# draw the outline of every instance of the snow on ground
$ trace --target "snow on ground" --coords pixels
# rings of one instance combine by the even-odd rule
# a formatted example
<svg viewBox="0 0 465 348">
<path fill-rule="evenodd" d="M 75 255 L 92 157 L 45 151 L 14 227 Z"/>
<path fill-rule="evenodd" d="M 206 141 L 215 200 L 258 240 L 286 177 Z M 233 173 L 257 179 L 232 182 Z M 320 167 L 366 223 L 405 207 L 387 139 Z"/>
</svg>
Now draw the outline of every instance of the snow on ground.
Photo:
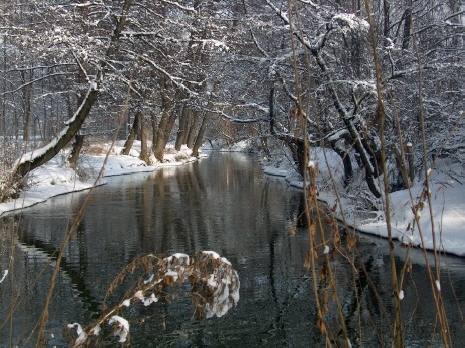
<svg viewBox="0 0 465 348">
<path fill-rule="evenodd" d="M 416 246 L 424 245 L 427 250 L 434 250 L 432 222 L 433 221 L 437 248 L 448 253 L 464 257 L 465 253 L 465 168 L 460 164 L 454 164 L 440 163 L 439 170 L 432 170 L 430 181 L 431 200 L 433 215 L 431 220 L 427 200 L 425 202 L 424 208 L 421 212 L 420 225 L 423 237 L 423 244 L 420 236 L 419 229 L 415 227 L 413 231 L 414 221 L 412 206 L 418 204 L 423 188 L 424 180 L 415 183 L 411 190 L 414 203 L 412 204 L 408 190 L 402 190 L 390 194 L 392 230 L 393 237 L 404 243 Z M 329 181 L 329 170 L 333 174 L 335 182 L 340 182 L 343 174 L 342 164 L 339 157 L 330 150 L 326 150 L 329 167 L 328 169 L 321 149 L 312 149 L 311 159 L 318 163 L 319 173 L 317 180 L 319 191 L 318 198 L 332 207 L 336 201 L 336 197 L 331 192 L 331 185 Z M 388 233 L 384 215 L 378 212 L 357 214 L 353 206 L 345 207 L 346 219 L 349 225 L 362 232 L 387 238 Z M 284 177 L 291 186 L 303 187 L 302 181 L 296 178 L 295 174 L 291 174 L 289 166 L 282 164 L 277 167 L 273 165 L 264 165 L 265 174 Z M 350 204 L 347 199 L 343 199 L 342 205 Z"/>
<path fill-rule="evenodd" d="M 92 187 L 104 161 L 109 145 L 102 153 L 98 155 L 84 154 L 80 156 L 78 173 L 69 167 L 62 165 L 66 156 L 62 156 L 58 155 L 53 159 L 44 165 L 32 171 L 28 176 L 26 189 L 20 195 L 18 199 L 5 202 L 0 204 L 0 216 L 7 212 L 13 212 L 43 202 L 52 197 L 70 192 L 86 190 Z M 118 155 L 121 151 L 123 143 L 119 141 L 110 152 L 102 178 L 97 185 L 105 184 L 104 178 L 112 176 L 129 174 L 139 172 L 152 171 L 161 166 L 169 166 L 178 165 L 197 159 L 190 156 L 190 150 L 186 147 L 182 147 L 180 152 L 176 152 L 169 145 L 165 154 L 163 163 L 157 163 L 153 166 L 147 166 L 143 161 L 138 158 L 140 151 L 140 142 L 135 141 L 132 150 L 128 156 Z M 80 179 L 78 174 L 82 174 Z"/>
<path fill-rule="evenodd" d="M 414 216 L 409 191 L 405 190 L 395 192 L 390 195 L 392 206 L 392 220 L 393 234 L 396 238 L 405 243 L 411 243 L 416 246 L 424 245 L 428 250 L 432 250 L 434 246 L 432 230 L 434 225 L 434 230 L 437 248 L 459 256 L 465 256 L 465 185 L 449 177 L 442 171 L 433 170 L 431 174 L 430 186 L 431 196 L 432 216 L 431 220 L 428 202 L 426 200 L 420 216 L 420 225 L 423 237 L 423 244 L 417 227 L 413 232 L 409 229 L 413 226 Z M 365 223 L 361 220 L 355 227 L 364 232 L 387 237 L 387 229 L 384 221 L 373 221 Z M 423 182 L 416 182 L 411 191 L 414 199 L 414 205 L 418 203 L 423 189 Z M 454 168 L 459 171 L 463 168 Z"/>
<path fill-rule="evenodd" d="M 465 169 L 459 164 L 453 166 L 441 165 L 441 171 L 432 170 L 430 182 L 434 224 L 437 247 L 449 253 L 465 257 L 465 184 L 458 181 L 465 176 Z M 76 172 L 70 168 L 62 166 L 63 159 L 58 156 L 53 160 L 32 172 L 28 182 L 29 187 L 16 200 L 0 204 L 0 214 L 30 206 L 57 195 L 90 188 L 94 183 L 95 178 L 103 163 L 105 154 L 100 155 L 82 155 L 80 164 L 82 171 L 91 177 L 83 181 L 78 180 Z M 153 166 L 146 166 L 144 162 L 138 159 L 140 147 L 140 143 L 136 141 L 129 156 L 115 155 L 121 151 L 121 142 L 114 147 L 105 167 L 104 177 L 127 174 L 144 171 L 154 171 L 158 166 L 179 165 L 196 159 L 189 156 L 189 148 L 183 147 L 180 153 L 168 148 L 164 157 L 165 163 L 157 163 Z M 422 244 L 417 227 L 413 232 L 408 228 L 414 225 L 409 192 L 408 190 L 394 192 L 390 196 L 392 211 L 392 224 L 393 236 L 403 242 L 418 246 Z M 336 183 L 340 183 L 343 173 L 340 158 L 330 150 L 325 151 L 329 169 L 325 162 L 322 149 L 313 149 L 311 159 L 318 164 L 319 172 L 318 177 L 319 199 L 333 206 L 336 200 L 331 192 L 332 186 L 328 178 L 331 171 Z M 383 215 L 379 213 L 357 215 L 352 203 L 344 199 L 347 222 L 360 231 L 378 236 L 387 237 L 387 228 Z M 263 166 L 265 174 L 283 177 L 291 186 L 302 187 L 303 183 L 293 170 L 288 159 L 283 159 L 279 162 L 268 166 L 265 159 Z M 427 201 L 421 214 L 420 223 L 425 247 L 431 250 L 433 246 L 432 227 Z M 411 191 L 416 204 L 423 188 L 423 181 L 415 183 Z M 246 141 L 235 145 L 228 151 L 246 151 L 249 147 Z M 452 180 L 450 175 L 452 171 L 457 179 Z M 100 184 L 105 183 L 103 178 Z"/>
</svg>

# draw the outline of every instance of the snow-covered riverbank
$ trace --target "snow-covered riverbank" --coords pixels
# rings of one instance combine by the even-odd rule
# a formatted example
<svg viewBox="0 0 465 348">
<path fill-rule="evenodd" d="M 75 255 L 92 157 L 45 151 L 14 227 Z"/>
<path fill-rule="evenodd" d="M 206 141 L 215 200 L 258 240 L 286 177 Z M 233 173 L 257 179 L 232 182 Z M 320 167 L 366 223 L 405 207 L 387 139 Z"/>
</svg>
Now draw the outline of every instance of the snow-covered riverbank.
<svg viewBox="0 0 465 348">
<path fill-rule="evenodd" d="M 441 167 L 441 171 L 433 170 L 430 181 L 432 208 L 432 220 L 427 203 L 421 213 L 420 223 L 425 247 L 429 250 L 433 249 L 432 222 L 433 220 L 437 247 L 441 250 L 459 256 L 465 256 L 465 186 L 457 179 L 453 180 L 449 172 L 459 173 L 459 179 L 465 170 L 456 164 L 452 168 Z M 81 155 L 81 170 L 88 175 L 89 179 L 82 181 L 78 179 L 74 170 L 60 164 L 64 161 L 59 156 L 45 165 L 33 171 L 28 181 L 29 186 L 16 200 L 0 204 L 0 215 L 22 209 L 44 201 L 51 197 L 75 191 L 86 190 L 93 186 L 95 178 L 103 164 L 105 155 Z M 166 163 L 158 163 L 154 166 L 146 166 L 144 162 L 138 159 L 139 154 L 137 143 L 129 156 L 115 155 L 121 151 L 121 144 L 117 144 L 108 159 L 101 184 L 105 183 L 105 177 L 154 170 L 160 166 L 179 165 L 196 159 L 189 156 L 189 149 L 185 148 L 179 153 L 172 151 L 165 154 Z M 411 243 L 416 246 L 423 245 L 417 227 L 412 232 L 413 220 L 412 206 L 409 190 L 393 192 L 390 196 L 392 211 L 392 228 L 394 237 L 405 243 Z M 387 238 L 387 228 L 382 213 L 364 214 L 362 218 L 348 200 L 344 200 L 342 205 L 346 205 L 346 221 L 352 226 L 363 232 Z M 319 199 L 333 206 L 336 198 L 331 193 L 331 186 L 327 180 L 330 170 L 336 180 L 340 180 L 342 168 L 337 157 L 329 153 L 329 170 L 326 166 L 321 152 L 315 152 L 313 160 L 319 164 L 320 177 L 325 184 L 319 186 Z M 264 172 L 269 175 L 279 176 L 288 181 L 291 186 L 301 187 L 302 183 L 284 161 L 282 165 L 264 165 Z M 423 189 L 423 182 L 416 182 L 411 191 L 415 205 Z M 240 151 L 242 146 L 237 146 L 234 150 Z"/>
<path fill-rule="evenodd" d="M 57 156 L 46 164 L 36 169 L 30 173 L 27 182 L 28 187 L 20 195 L 18 199 L 5 202 L 0 204 L 0 215 L 7 213 L 13 213 L 41 202 L 43 202 L 52 197 L 72 192 L 86 190 L 92 187 L 99 172 L 103 165 L 106 153 L 96 155 L 84 154 L 80 156 L 79 168 L 78 172 L 84 174 L 79 178 L 75 170 L 63 165 L 64 160 L 62 156 Z M 140 142 L 135 142 L 133 148 L 128 156 L 120 155 L 122 142 L 119 142 L 111 151 L 106 163 L 102 179 L 99 180 L 98 185 L 105 184 L 105 177 L 152 171 L 161 166 L 173 166 L 196 160 L 197 159 L 189 156 L 191 150 L 184 146 L 179 153 L 168 150 L 164 157 L 165 162 L 161 163 L 157 163 L 153 166 L 147 166 L 143 161 L 139 159 Z"/>
<path fill-rule="evenodd" d="M 434 246 L 433 237 L 433 225 L 437 249 L 458 256 L 465 257 L 465 168 L 460 164 L 453 164 L 441 163 L 441 168 L 432 170 L 430 177 L 430 183 L 432 214 L 430 215 L 428 203 L 426 199 L 420 218 L 420 228 L 422 232 L 423 242 L 418 228 L 414 226 L 414 217 L 412 209 L 418 202 L 423 190 L 424 180 L 416 181 L 411 190 L 413 204 L 408 190 L 397 191 L 390 194 L 392 230 L 393 237 L 404 243 L 420 247 L 424 245 L 426 249 L 433 250 Z M 329 171 L 331 171 L 336 181 L 342 179 L 342 164 L 339 157 L 327 150 L 326 156 L 329 164 L 329 169 L 326 165 L 323 153 L 317 149 L 312 151 L 312 160 L 318 163 L 319 173 L 317 180 L 319 184 L 319 200 L 326 202 L 331 208 L 337 202 L 329 178 Z M 359 213 L 353 205 L 354 200 L 342 199 L 346 222 L 351 226 L 362 232 L 387 238 L 388 234 L 385 218 L 383 212 L 368 212 Z M 263 167 L 266 174 L 283 177 L 293 186 L 302 187 L 302 182 L 283 165 L 277 168 L 273 165 Z"/>
</svg>

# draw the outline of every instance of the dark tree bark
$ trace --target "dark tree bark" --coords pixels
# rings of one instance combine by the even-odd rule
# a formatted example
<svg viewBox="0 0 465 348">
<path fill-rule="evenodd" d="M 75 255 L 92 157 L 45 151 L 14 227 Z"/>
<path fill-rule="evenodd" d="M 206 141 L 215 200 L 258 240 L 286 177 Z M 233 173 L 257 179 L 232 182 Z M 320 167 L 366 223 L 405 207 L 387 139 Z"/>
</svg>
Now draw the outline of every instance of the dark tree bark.
<svg viewBox="0 0 465 348">
<path fill-rule="evenodd" d="M 23 120 L 23 141 L 27 143 L 30 139 L 30 132 L 32 116 L 33 94 L 32 83 L 26 83 L 26 72 L 22 70 L 20 74 L 22 82 L 27 85 L 23 88 L 23 103 L 24 107 Z M 32 79 L 33 72 L 31 70 L 30 74 Z"/>
<path fill-rule="evenodd" d="M 303 139 L 294 137 L 286 134 L 277 134 L 278 139 L 284 141 L 291 151 L 294 161 L 300 174 L 303 178 L 306 170 L 306 152 L 305 154 L 306 148 Z"/>
<path fill-rule="evenodd" d="M 203 139 L 207 126 L 210 115 L 209 111 L 205 112 L 205 113 L 196 138 L 192 151 L 192 156 L 197 157 L 199 156 L 199 149 L 203 142 Z"/>
<path fill-rule="evenodd" d="M 384 22 L 383 34 L 385 38 L 388 38 L 389 36 L 389 28 L 391 27 L 390 10 L 391 5 L 389 4 L 389 0 L 384 0 L 383 2 Z"/>
<path fill-rule="evenodd" d="M 150 155 L 147 144 L 147 131 L 143 124 L 143 122 L 141 122 L 141 131 L 140 133 L 141 137 L 140 142 L 141 140 L 141 151 L 139 157 L 139 159 L 143 160 L 146 164 L 150 164 Z"/>
<path fill-rule="evenodd" d="M 165 130 L 164 138 L 164 142 L 165 146 L 169 141 L 172 129 L 173 129 L 176 119 L 177 117 L 178 119 L 178 112 L 177 108 L 175 109 L 173 109 L 170 114 L 168 120 Z"/>
<path fill-rule="evenodd" d="M 270 89 L 269 104 L 269 130 L 271 135 L 274 135 L 275 133 L 274 125 L 275 121 L 274 101 L 275 97 L 275 89 L 274 87 Z"/>
<path fill-rule="evenodd" d="M 169 116 L 169 110 L 165 109 L 166 110 L 163 110 L 161 118 L 157 126 L 156 139 L 154 143 L 153 144 L 152 150 L 156 159 L 161 162 L 163 161 L 163 154 L 165 147 L 165 134 L 168 122 Z"/>
<path fill-rule="evenodd" d="M 99 91 L 94 89 L 89 89 L 89 90 L 83 102 L 75 115 L 67 125 L 67 127 L 63 129 L 57 137 L 48 144 L 40 149 L 36 150 L 40 155 L 34 155 L 34 151 L 23 155 L 18 161 L 13 173 L 13 179 L 17 180 L 25 176 L 30 171 L 42 165 L 50 160 L 62 149 L 68 144 L 81 128 L 82 125 L 89 113 L 93 104 L 99 95 Z"/>
<path fill-rule="evenodd" d="M 84 135 L 78 134 L 76 134 L 74 140 L 70 154 L 68 158 L 68 162 L 72 168 L 76 168 L 77 167 L 77 163 L 79 156 L 81 150 L 84 142 Z"/>
<path fill-rule="evenodd" d="M 383 4 L 384 20 L 383 34 L 385 39 L 385 45 L 389 45 L 389 41 L 387 39 L 389 38 L 390 22 L 390 5 L 389 0 L 383 0 Z"/>
<path fill-rule="evenodd" d="M 402 45 L 402 49 L 406 50 L 409 46 L 411 31 L 412 16 L 411 15 L 410 8 L 406 9 L 403 15 L 404 23 L 404 28 Z"/>
<path fill-rule="evenodd" d="M 162 103 L 162 113 L 160 121 L 158 123 L 154 132 L 154 136 L 156 136 L 152 144 L 152 150 L 156 159 L 161 162 L 163 161 L 163 154 L 171 129 L 174 124 L 174 120 L 170 121 L 176 99 L 178 96 L 178 92 L 170 99 L 168 96 L 169 91 L 168 87 L 168 83 L 165 76 L 163 78 Z"/>
<path fill-rule="evenodd" d="M 152 151 L 154 150 L 158 135 L 158 119 L 157 114 L 153 113 L 152 114 L 151 118 L 152 140 Z"/>
<path fill-rule="evenodd" d="M 198 127 L 200 122 L 199 111 L 192 111 L 190 115 L 189 130 L 186 143 L 188 148 L 192 149 L 195 141 Z"/>
<path fill-rule="evenodd" d="M 188 114 L 190 111 L 187 105 L 183 105 L 180 115 L 178 130 L 176 135 L 175 148 L 176 151 L 180 151 L 182 145 L 185 144 L 185 135 L 187 134 L 188 130 Z"/>
<path fill-rule="evenodd" d="M 122 152 L 123 155 L 129 155 L 129 153 L 132 147 L 134 140 L 136 140 L 138 136 L 141 137 L 142 123 L 142 115 L 140 111 L 135 115 L 132 127 L 123 147 Z"/>
<path fill-rule="evenodd" d="M 350 180 L 353 176 L 353 169 L 351 160 L 349 155 L 349 151 L 347 150 L 343 144 L 343 139 L 334 137 L 329 140 L 331 147 L 340 157 L 343 163 L 344 171 L 344 185 L 348 185 L 348 184 Z"/>
</svg>

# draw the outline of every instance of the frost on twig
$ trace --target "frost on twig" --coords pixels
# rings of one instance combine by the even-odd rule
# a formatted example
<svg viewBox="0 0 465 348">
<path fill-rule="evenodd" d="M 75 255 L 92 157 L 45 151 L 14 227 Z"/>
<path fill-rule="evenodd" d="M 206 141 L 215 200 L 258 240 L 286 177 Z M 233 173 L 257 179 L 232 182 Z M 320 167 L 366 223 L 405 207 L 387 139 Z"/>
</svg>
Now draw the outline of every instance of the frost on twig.
<svg viewBox="0 0 465 348">
<path fill-rule="evenodd" d="M 126 342 L 129 334 L 129 314 L 124 318 L 124 311 L 131 306 L 142 305 L 147 307 L 164 300 L 171 301 L 176 298 L 176 294 L 182 290 L 190 295 L 195 309 L 195 314 L 199 318 L 223 317 L 239 300 L 239 293 L 240 283 L 238 273 L 233 268 L 230 262 L 213 251 L 202 251 L 192 258 L 186 254 L 178 253 L 163 258 L 159 258 L 153 255 L 149 255 L 136 259 L 130 264 L 126 266 L 110 287 L 109 294 L 113 293 L 117 286 L 121 284 L 126 276 L 133 273 L 138 269 L 142 269 L 143 274 L 138 283 L 125 291 L 130 297 L 120 301 L 118 305 L 109 311 L 102 313 L 101 320 L 86 332 L 82 328 L 80 324 L 76 323 L 67 325 L 70 329 L 76 327 L 78 336 L 74 344 L 79 345 L 87 341 L 88 337 L 100 335 L 101 328 L 111 328 L 114 336 L 118 336 L 121 343 Z M 191 286 L 181 286 L 186 283 Z"/>
</svg>

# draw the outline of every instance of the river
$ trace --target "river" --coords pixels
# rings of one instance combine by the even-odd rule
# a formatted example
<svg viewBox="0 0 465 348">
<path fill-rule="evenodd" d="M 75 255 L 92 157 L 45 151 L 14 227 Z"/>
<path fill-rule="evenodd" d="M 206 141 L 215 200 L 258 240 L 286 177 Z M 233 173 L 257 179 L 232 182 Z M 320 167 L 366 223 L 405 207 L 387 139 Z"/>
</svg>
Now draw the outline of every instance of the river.
<svg viewBox="0 0 465 348">
<path fill-rule="evenodd" d="M 183 166 L 158 168 L 155 172 L 108 178 L 108 184 L 97 188 L 91 195 L 76 233 L 66 247 L 57 277 L 45 334 L 47 345 L 63 345 L 73 340 L 75 332 L 65 329 L 68 323 L 80 322 L 83 326 L 92 325 L 100 314 L 104 300 L 110 307 L 124 299 L 126 282 L 121 283 L 106 299 L 108 288 L 124 267 L 137 257 L 148 254 L 162 254 L 185 253 L 193 256 L 200 250 L 212 250 L 227 258 L 238 273 L 241 282 L 239 303 L 220 318 L 196 319 L 189 296 L 181 294 L 172 300 L 155 303 L 147 307 L 134 305 L 120 314 L 131 320 L 129 343 L 135 346 L 322 346 L 324 342 L 315 323 L 315 305 L 311 273 L 304 265 L 309 249 L 307 228 L 301 223 L 302 197 L 301 191 L 290 187 L 283 180 L 264 176 L 258 162 L 248 155 L 212 153 L 209 157 Z M 56 253 L 70 224 L 88 193 L 80 192 L 53 198 L 42 204 L 24 210 L 20 215 L 1 218 L 1 267 L 11 264 L 9 277 L 0 285 L 0 346 L 34 346 L 36 338 L 35 325 L 43 309 L 56 259 Z M 382 307 L 366 277 L 357 265 L 350 266 L 346 259 L 337 255 L 332 256 L 332 264 L 351 342 L 354 346 L 390 344 L 390 337 L 383 316 L 383 306 L 391 316 L 392 305 L 388 249 L 386 240 L 360 235 L 357 245 L 362 262 L 382 299 Z M 421 252 L 412 251 L 412 271 L 404 280 L 403 312 L 407 346 L 439 345 L 440 341 L 435 322 L 435 311 L 424 261 Z M 465 326 L 461 314 L 465 309 L 465 259 L 453 257 L 442 257 L 443 293 L 453 342 L 465 342 Z M 327 320 L 330 327 L 337 333 L 337 315 L 329 298 Z M 405 248 L 396 246 L 399 268 L 406 252 Z M 330 292 L 327 282 L 319 280 L 319 293 Z M 115 337 L 105 336 L 99 344 L 110 345 L 116 342 Z M 293 233 L 292 225 L 301 226 Z"/>
</svg>

